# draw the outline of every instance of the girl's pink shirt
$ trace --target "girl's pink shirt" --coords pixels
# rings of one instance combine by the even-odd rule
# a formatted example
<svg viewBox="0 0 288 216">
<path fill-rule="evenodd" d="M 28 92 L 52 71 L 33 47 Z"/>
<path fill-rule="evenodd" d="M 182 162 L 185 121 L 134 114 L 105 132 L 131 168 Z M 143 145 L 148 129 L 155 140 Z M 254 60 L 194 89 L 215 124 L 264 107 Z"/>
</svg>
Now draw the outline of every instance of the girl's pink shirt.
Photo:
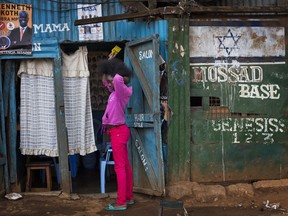
<svg viewBox="0 0 288 216">
<path fill-rule="evenodd" d="M 114 91 L 111 92 L 109 96 L 108 101 L 105 112 L 102 118 L 102 124 L 105 125 L 120 125 L 125 124 L 125 109 L 128 102 L 132 94 L 132 87 L 129 87 L 124 84 L 124 80 L 122 76 L 116 74 L 113 79 Z"/>
</svg>

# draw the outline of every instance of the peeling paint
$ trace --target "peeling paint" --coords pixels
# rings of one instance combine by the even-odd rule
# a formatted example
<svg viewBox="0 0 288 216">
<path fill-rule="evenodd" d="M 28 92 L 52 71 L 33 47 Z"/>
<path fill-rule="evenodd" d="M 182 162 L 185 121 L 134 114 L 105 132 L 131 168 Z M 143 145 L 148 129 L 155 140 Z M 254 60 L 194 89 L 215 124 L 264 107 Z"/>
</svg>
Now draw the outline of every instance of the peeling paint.
<svg viewBox="0 0 288 216">
<path fill-rule="evenodd" d="M 184 47 L 181 45 L 180 46 L 180 53 L 181 57 L 184 57 L 185 53 Z"/>
<path fill-rule="evenodd" d="M 211 57 L 215 58 L 224 57 L 256 57 L 273 56 L 277 57 L 281 56 L 285 56 L 285 27 L 260 27 L 252 26 L 254 27 L 232 26 L 190 26 L 190 39 L 191 43 L 189 45 L 190 57 Z"/>
</svg>

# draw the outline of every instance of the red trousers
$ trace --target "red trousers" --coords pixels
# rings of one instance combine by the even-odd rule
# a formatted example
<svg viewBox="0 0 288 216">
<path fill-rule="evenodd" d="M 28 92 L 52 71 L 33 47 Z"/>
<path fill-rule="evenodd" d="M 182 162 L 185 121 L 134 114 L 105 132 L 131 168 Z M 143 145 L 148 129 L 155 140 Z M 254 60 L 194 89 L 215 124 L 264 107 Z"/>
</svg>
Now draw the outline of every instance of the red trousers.
<svg viewBox="0 0 288 216">
<path fill-rule="evenodd" d="M 126 204 L 126 200 L 133 200 L 133 176 L 131 166 L 128 158 L 128 154 L 127 143 L 130 137 L 130 129 L 125 124 L 120 126 L 114 127 L 107 130 L 107 134 L 110 136 L 111 146 L 112 146 L 113 158 L 115 163 L 114 167 L 117 178 L 117 203 L 121 205 Z"/>
</svg>

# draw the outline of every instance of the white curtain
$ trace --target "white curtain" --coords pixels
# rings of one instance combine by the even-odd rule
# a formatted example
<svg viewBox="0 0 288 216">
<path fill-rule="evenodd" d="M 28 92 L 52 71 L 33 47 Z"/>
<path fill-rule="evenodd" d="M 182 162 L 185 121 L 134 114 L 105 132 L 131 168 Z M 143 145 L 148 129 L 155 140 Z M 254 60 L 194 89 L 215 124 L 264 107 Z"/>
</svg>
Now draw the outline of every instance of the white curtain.
<svg viewBox="0 0 288 216">
<path fill-rule="evenodd" d="M 20 103 L 20 149 L 22 154 L 27 155 L 44 155 L 54 157 L 59 155 L 58 150 L 56 128 L 55 101 L 55 97 L 53 75 L 53 60 L 47 59 L 35 59 L 31 60 L 22 60 L 18 74 L 21 78 Z M 65 115 L 65 120 L 68 136 L 69 154 L 76 154 L 85 155 L 93 152 L 97 150 L 95 143 L 92 112 L 90 98 L 89 75 L 87 55 L 87 47 L 81 47 L 75 53 L 68 55 L 62 52 L 62 63 Z"/>
</svg>

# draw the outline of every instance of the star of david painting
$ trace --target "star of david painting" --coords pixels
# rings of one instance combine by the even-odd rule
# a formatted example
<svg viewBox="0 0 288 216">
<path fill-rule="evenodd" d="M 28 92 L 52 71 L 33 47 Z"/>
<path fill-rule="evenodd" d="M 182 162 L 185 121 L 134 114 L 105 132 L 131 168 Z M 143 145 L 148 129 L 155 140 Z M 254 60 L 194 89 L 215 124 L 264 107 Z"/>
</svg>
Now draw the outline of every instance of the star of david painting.
<svg viewBox="0 0 288 216">
<path fill-rule="evenodd" d="M 218 48 L 222 50 L 225 50 L 228 55 L 230 56 L 230 55 L 234 49 L 240 49 L 238 45 L 238 42 L 241 37 L 231 31 L 231 29 L 229 29 L 226 35 L 222 36 L 216 36 L 219 42 L 219 44 Z"/>
</svg>

